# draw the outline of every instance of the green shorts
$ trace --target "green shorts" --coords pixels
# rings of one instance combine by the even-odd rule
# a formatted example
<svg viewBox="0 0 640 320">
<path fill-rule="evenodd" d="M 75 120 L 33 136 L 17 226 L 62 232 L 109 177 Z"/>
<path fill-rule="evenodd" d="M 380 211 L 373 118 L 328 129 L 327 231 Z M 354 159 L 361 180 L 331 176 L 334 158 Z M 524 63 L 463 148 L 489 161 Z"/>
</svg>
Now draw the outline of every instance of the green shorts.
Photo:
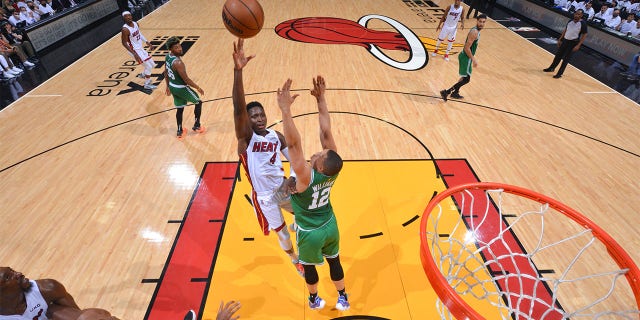
<svg viewBox="0 0 640 320">
<path fill-rule="evenodd" d="M 187 86 L 179 88 L 169 85 L 169 88 L 174 100 L 174 105 L 179 108 L 183 107 L 188 103 L 186 102 L 197 103 L 201 101 L 198 95 L 194 90 Z"/>
<path fill-rule="evenodd" d="M 299 262 L 306 265 L 320 265 L 324 263 L 324 257 L 333 258 L 339 255 L 339 233 L 335 215 L 324 225 L 316 229 L 309 231 L 303 231 L 298 228 L 297 235 L 297 243 L 299 254 Z"/>
<path fill-rule="evenodd" d="M 465 77 L 463 76 L 467 76 L 471 75 L 472 71 L 472 61 L 466 54 L 462 53 L 461 52 L 458 56 L 459 64 L 459 75 Z"/>
</svg>

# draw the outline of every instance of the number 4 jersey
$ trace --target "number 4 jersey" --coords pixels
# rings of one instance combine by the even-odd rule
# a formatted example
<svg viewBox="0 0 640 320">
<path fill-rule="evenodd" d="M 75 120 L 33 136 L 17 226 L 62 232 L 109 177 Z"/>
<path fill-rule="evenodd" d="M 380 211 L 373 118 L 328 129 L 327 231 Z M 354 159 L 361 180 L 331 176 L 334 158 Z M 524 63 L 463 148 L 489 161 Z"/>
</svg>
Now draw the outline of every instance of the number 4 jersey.
<svg viewBox="0 0 640 320">
<path fill-rule="evenodd" d="M 296 223 L 299 229 L 305 231 L 310 231 L 320 227 L 330 221 L 334 214 L 330 201 L 330 191 L 338 175 L 331 176 L 327 176 L 313 169 L 311 171 L 311 180 L 310 184 L 305 191 L 291 195 L 291 203 L 294 210 Z"/>
<path fill-rule="evenodd" d="M 246 150 L 240 157 L 254 191 L 259 194 L 265 194 L 265 192 L 273 192 L 283 183 L 284 171 L 279 153 L 281 148 L 280 141 L 277 134 L 274 130 L 267 129 L 268 133 L 264 136 L 259 135 L 254 132 L 253 133 Z"/>
</svg>

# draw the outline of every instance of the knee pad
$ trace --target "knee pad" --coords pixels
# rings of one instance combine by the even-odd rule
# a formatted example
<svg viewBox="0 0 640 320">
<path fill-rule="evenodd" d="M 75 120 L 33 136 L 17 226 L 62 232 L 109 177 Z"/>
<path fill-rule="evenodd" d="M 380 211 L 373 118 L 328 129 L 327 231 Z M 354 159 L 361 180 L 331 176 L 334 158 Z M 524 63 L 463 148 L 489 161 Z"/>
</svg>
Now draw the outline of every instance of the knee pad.
<svg viewBox="0 0 640 320">
<path fill-rule="evenodd" d="M 287 251 L 293 248 L 292 242 L 290 239 L 290 234 L 286 226 L 285 227 L 278 231 L 276 233 L 279 239 L 279 242 L 282 249 L 286 251 Z"/>
<path fill-rule="evenodd" d="M 344 278 L 344 274 L 343 269 L 340 262 L 339 257 L 335 257 L 337 258 L 327 258 L 328 263 L 330 268 L 330 275 L 332 280 L 334 281 L 338 281 L 343 279 Z"/>
<path fill-rule="evenodd" d="M 318 283 L 319 279 L 319 278 L 315 265 L 303 265 L 303 266 L 305 273 L 305 280 L 307 284 L 312 285 Z"/>
</svg>

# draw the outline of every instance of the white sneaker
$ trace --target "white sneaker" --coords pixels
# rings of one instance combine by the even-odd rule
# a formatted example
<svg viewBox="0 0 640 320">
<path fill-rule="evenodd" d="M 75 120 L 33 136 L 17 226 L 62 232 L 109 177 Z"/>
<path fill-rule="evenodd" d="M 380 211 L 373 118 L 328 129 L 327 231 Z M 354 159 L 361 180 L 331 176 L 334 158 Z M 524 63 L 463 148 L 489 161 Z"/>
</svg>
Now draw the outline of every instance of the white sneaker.
<svg viewBox="0 0 640 320">
<path fill-rule="evenodd" d="M 431 55 L 433 57 L 437 56 L 437 53 L 436 52 L 432 52 Z"/>
<path fill-rule="evenodd" d="M 34 64 L 29 61 L 26 61 L 22 63 L 25 64 L 23 65 L 30 67 L 32 67 L 36 65 Z"/>
<path fill-rule="evenodd" d="M 16 67 L 15 66 L 9 70 L 13 71 L 15 73 L 20 73 L 24 72 L 24 70 Z"/>
<path fill-rule="evenodd" d="M 3 74 L 6 79 L 10 79 L 15 77 L 16 76 L 12 73 L 8 71 L 4 71 Z"/>
<path fill-rule="evenodd" d="M 144 89 L 153 90 L 157 88 L 157 86 L 150 84 L 145 84 L 144 87 Z"/>
</svg>

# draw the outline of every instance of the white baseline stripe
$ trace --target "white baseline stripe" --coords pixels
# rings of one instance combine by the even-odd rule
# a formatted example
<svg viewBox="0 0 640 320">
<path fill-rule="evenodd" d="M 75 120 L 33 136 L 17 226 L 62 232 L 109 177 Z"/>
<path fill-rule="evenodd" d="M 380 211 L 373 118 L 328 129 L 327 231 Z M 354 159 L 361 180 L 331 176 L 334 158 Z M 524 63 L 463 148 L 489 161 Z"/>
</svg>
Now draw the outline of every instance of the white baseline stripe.
<svg viewBox="0 0 640 320">
<path fill-rule="evenodd" d="M 28 95 L 28 94 L 24 96 L 25 98 L 34 97 L 60 97 L 64 95 L 60 94 L 56 94 L 40 95 Z"/>
<path fill-rule="evenodd" d="M 604 91 L 600 92 L 583 92 L 586 94 L 616 94 L 619 92 L 613 91 Z"/>
</svg>

